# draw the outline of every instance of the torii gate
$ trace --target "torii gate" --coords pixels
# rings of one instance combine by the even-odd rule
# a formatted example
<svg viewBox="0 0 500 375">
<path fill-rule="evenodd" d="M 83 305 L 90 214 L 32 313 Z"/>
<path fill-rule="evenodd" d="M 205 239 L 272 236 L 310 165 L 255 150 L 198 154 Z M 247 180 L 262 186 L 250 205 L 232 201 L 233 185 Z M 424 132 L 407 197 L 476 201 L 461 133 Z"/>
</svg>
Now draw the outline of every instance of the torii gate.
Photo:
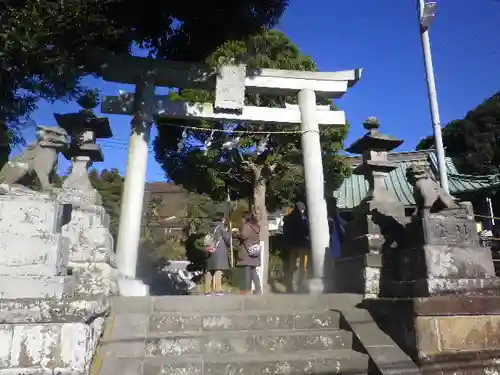
<svg viewBox="0 0 500 375">
<path fill-rule="evenodd" d="M 262 69 L 248 72 L 245 65 L 234 65 L 224 66 L 215 71 L 204 65 L 155 60 L 139 57 L 108 55 L 102 67 L 100 73 L 104 80 L 136 85 L 135 94 L 129 93 L 118 96 L 104 96 L 102 104 L 102 113 L 133 115 L 128 157 L 122 202 L 116 253 L 117 266 L 122 276 L 119 281 L 120 293 L 126 296 L 148 295 L 148 287 L 135 278 L 137 264 L 150 135 L 151 128 L 155 117 L 218 120 L 288 124 L 300 124 L 306 189 L 306 198 L 309 215 L 313 272 L 308 284 L 311 293 L 323 292 L 323 269 L 325 253 L 329 248 L 329 233 L 326 203 L 324 195 L 324 181 L 319 125 L 344 126 L 346 122 L 344 111 L 317 110 L 316 98 L 339 98 L 360 79 L 362 69 L 334 72 L 311 72 L 269 69 Z M 177 101 L 169 101 L 167 96 L 155 96 L 155 86 L 216 90 L 215 103 L 190 103 Z M 298 95 L 298 105 L 285 108 L 273 108 L 249 106 L 244 105 L 245 91 L 262 94 Z M 267 264 L 263 264 L 263 273 L 267 275 Z"/>
</svg>

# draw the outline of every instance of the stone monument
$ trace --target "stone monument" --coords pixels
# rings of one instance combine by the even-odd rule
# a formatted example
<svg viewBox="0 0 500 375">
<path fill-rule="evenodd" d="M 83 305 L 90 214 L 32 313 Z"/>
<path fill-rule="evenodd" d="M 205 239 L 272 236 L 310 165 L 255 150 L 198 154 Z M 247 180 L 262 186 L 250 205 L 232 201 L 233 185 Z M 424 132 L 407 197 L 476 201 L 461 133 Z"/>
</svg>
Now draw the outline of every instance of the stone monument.
<svg viewBox="0 0 500 375">
<path fill-rule="evenodd" d="M 496 278 L 490 248 L 480 246 L 471 204 L 467 202 L 456 203 L 421 166 L 412 165 L 406 170 L 408 180 L 413 186 L 417 210 L 405 226 L 404 237 L 407 242 L 391 255 L 391 261 L 382 265 L 388 269 L 385 296 L 389 297 L 364 301 L 365 305 L 376 319 L 377 324 L 397 342 L 420 366 L 423 374 L 497 374 L 499 369 L 500 331 L 500 279 Z"/>
<path fill-rule="evenodd" d="M 78 103 L 82 106 L 83 110 L 75 113 L 61 114 L 54 114 L 55 119 L 59 127 L 65 129 L 71 137 L 71 142 L 69 148 L 63 153 L 66 158 L 72 162 L 71 172 L 64 182 L 62 190 L 74 192 L 80 198 L 84 198 L 91 203 L 102 205 L 102 200 L 99 194 L 91 185 L 88 175 L 88 168 L 95 162 L 100 162 L 104 161 L 103 153 L 99 145 L 95 144 L 97 139 L 102 139 L 111 138 L 113 134 L 110 127 L 109 120 L 105 117 L 98 117 L 93 113 L 93 109 L 99 105 L 97 93 L 90 92 L 78 99 Z"/>
<path fill-rule="evenodd" d="M 52 174 L 57 168 L 58 153 L 68 147 L 67 132 L 61 128 L 39 127 L 36 142 L 29 146 L 25 153 L 7 163 L 0 172 L 1 180 L 0 209 L 1 213 L 0 234 L 0 374 L 87 374 L 90 370 L 91 361 L 103 328 L 104 318 L 110 308 L 107 300 L 99 298 L 83 299 L 78 292 L 78 279 L 71 274 L 69 251 L 71 239 L 66 236 L 64 228 L 72 221 L 72 205 L 58 198 L 58 189 L 52 189 Z M 16 184 L 28 173 L 35 173 L 42 184 L 43 192 L 37 192 Z"/>
<path fill-rule="evenodd" d="M 481 295 L 500 295 L 500 279 L 496 279 L 491 249 L 480 246 L 476 225 L 470 203 L 464 202 L 458 205 L 421 166 L 413 165 L 406 170 L 407 181 L 414 187 L 414 196 L 418 209 L 406 227 L 406 238 L 412 239 L 405 248 L 400 250 L 396 264 L 400 269 L 400 280 L 395 280 L 394 296 L 426 296 L 450 294 Z"/>
<path fill-rule="evenodd" d="M 346 225 L 341 257 L 335 264 L 336 291 L 360 293 L 364 295 L 363 305 L 370 310 L 378 325 L 420 365 L 423 374 L 482 374 L 497 373 L 500 353 L 500 279 L 496 278 L 490 249 L 480 246 L 471 203 L 466 202 L 456 203 L 422 165 L 413 165 L 406 169 L 407 180 L 412 185 L 416 209 L 412 216 L 405 217 L 404 208 L 388 190 L 386 184 L 387 173 L 396 167 L 387 160 L 387 153 L 403 142 L 380 133 L 378 122 L 372 118 L 363 125 L 370 131 L 350 147 L 347 151 L 363 154 L 362 164 L 353 171 L 364 175 L 370 187 L 367 195 L 355 210 L 353 220 Z"/>
<path fill-rule="evenodd" d="M 64 152 L 64 156 L 73 162 L 71 172 L 64 182 L 62 188 L 58 192 L 58 201 L 69 203 L 73 206 L 72 220 L 62 229 L 63 235 L 70 240 L 69 268 L 77 280 L 76 290 L 81 295 L 106 295 L 118 293 L 117 272 L 114 259 L 113 238 L 109 229 L 109 217 L 102 206 L 102 200 L 100 194 L 91 184 L 88 174 L 88 168 L 95 162 L 100 162 L 104 160 L 101 148 L 95 143 L 98 138 L 111 138 L 112 134 L 108 119 L 104 117 L 97 117 L 92 111 L 98 104 L 98 97 L 96 93 L 90 92 L 80 98 L 77 102 L 84 108 L 80 112 L 65 114 L 53 114 L 60 127 L 66 129 L 71 136 L 71 142 L 69 148 Z"/>
<path fill-rule="evenodd" d="M 57 169 L 58 153 L 68 148 L 68 137 L 67 133 L 63 128 L 39 126 L 37 126 L 36 141 L 28 146 L 26 151 L 20 155 L 7 162 L 0 172 L 0 183 L 7 188 L 11 185 L 17 183 L 23 178 L 29 174 L 34 173 L 38 179 L 43 190 L 51 190 L 53 182 L 52 179 Z"/>
<path fill-rule="evenodd" d="M 61 231 L 62 226 L 68 222 L 71 216 L 71 206 L 62 204 L 51 198 L 48 194 L 38 193 L 12 185 L 31 171 L 36 174 L 45 190 L 49 189 L 51 185 L 50 177 L 57 164 L 57 154 L 69 143 L 64 129 L 58 128 L 39 127 L 36 141 L 30 145 L 25 153 L 8 162 L 2 169 L 0 173 L 3 182 L 8 182 L 1 185 L 0 206 L 1 217 L 0 224 L 1 239 L 0 254 L 0 298 L 61 298 L 72 294 L 73 278 L 67 277 L 68 257 L 68 244 Z"/>
<path fill-rule="evenodd" d="M 362 163 L 352 172 L 364 176 L 369 185 L 369 190 L 359 206 L 355 208 L 353 220 L 346 225 L 341 254 L 341 258 L 335 261 L 334 291 L 349 292 L 364 294 L 365 298 L 374 298 L 379 297 L 382 267 L 386 257 L 401 245 L 401 237 L 396 230 L 404 230 L 405 216 L 404 207 L 398 200 L 387 188 L 385 180 L 389 172 L 397 167 L 386 158 L 388 153 L 404 142 L 379 131 L 380 124 L 376 118 L 370 117 L 363 125 L 368 131 L 364 136 L 354 142 L 346 151 L 362 155 Z"/>
</svg>

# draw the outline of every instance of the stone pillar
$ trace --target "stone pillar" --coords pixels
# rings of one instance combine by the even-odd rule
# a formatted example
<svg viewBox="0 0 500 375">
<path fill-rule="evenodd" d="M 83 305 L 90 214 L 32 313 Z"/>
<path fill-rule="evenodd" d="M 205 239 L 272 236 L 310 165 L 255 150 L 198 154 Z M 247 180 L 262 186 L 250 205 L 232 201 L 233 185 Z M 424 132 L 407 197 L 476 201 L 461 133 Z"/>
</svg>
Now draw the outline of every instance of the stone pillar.
<svg viewBox="0 0 500 375">
<path fill-rule="evenodd" d="M 326 202 L 324 195 L 324 181 L 322 156 L 318 123 L 316 112 L 316 96 L 314 91 L 310 90 L 301 90 L 298 95 L 298 101 L 301 114 L 302 148 L 306 190 L 307 209 L 309 220 L 309 227 L 311 242 L 312 266 L 312 275 L 310 275 L 309 288 L 310 293 L 319 293 L 323 292 L 323 280 L 325 254 L 329 251 L 329 231 Z"/>
<path fill-rule="evenodd" d="M 139 296 L 149 294 L 148 287 L 140 281 L 135 279 L 137 266 L 142 216 L 144 191 L 145 187 L 148 157 L 148 148 L 153 120 L 152 114 L 155 91 L 153 76 L 149 76 L 141 82 L 136 85 L 136 90 L 134 106 L 134 113 L 132 123 L 132 132 L 130 139 L 128 157 L 121 209 L 120 222 L 117 242 L 116 259 L 118 269 L 124 278 L 119 281 L 120 294 L 127 296 Z"/>
<path fill-rule="evenodd" d="M 89 190 L 94 190 L 94 189 L 90 182 L 88 175 L 88 168 L 91 164 L 91 160 L 89 156 L 76 156 L 72 158 L 72 167 L 70 175 L 66 179 L 63 184 L 63 189 L 74 189 Z"/>
</svg>

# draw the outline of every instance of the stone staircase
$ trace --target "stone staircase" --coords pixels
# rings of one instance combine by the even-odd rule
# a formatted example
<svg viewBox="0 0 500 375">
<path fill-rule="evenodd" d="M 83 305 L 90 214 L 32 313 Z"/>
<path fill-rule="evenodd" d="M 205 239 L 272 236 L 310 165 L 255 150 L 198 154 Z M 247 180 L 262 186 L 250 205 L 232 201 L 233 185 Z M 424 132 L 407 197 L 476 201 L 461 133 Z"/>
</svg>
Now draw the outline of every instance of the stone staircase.
<svg viewBox="0 0 500 375">
<path fill-rule="evenodd" d="M 214 296 L 118 297 L 112 301 L 112 308 L 101 343 L 99 351 L 94 360 L 92 374 L 117 375 L 199 375 L 212 374 L 216 375 L 305 374 L 368 374 L 368 356 L 352 350 L 353 333 L 339 329 L 340 314 L 331 308 L 348 309 L 356 304 L 358 297 L 346 295 L 266 295 L 262 296 Z"/>
</svg>

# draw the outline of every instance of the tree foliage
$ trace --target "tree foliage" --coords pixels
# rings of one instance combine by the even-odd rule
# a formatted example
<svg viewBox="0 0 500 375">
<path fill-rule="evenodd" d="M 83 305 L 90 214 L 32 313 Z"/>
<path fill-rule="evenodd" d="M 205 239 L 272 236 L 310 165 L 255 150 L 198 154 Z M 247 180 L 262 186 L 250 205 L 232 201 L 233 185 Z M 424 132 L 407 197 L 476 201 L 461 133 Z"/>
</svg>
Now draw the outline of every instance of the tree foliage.
<svg viewBox="0 0 500 375">
<path fill-rule="evenodd" d="M 178 143 L 182 140 L 183 129 L 177 125 L 197 126 L 221 130 L 228 128 L 220 123 L 196 122 L 180 120 L 162 120 L 159 126 L 159 134 L 155 141 L 156 160 L 162 165 L 168 176 L 188 190 L 210 195 L 214 200 L 223 200 L 226 195 L 226 188 L 229 188 L 234 198 L 243 198 L 252 197 L 256 182 L 272 185 L 267 197 L 271 209 L 290 202 L 298 195 L 303 185 L 303 176 L 301 164 L 300 134 L 274 134 L 265 132 L 288 131 L 292 132 L 299 130 L 298 126 L 274 124 L 251 124 L 237 123 L 233 124 L 233 130 L 255 132 L 262 134 L 245 134 L 240 137 L 239 145 L 232 150 L 221 150 L 223 143 L 236 137 L 225 132 L 215 132 L 211 146 L 206 152 L 200 148 L 210 135 L 210 131 L 187 130 L 189 140 L 178 150 Z M 214 66 L 229 62 L 245 62 L 249 69 L 272 68 L 313 71 L 317 70 L 312 58 L 303 54 L 297 45 L 281 32 L 273 30 L 263 32 L 248 39 L 227 42 L 213 53 L 207 60 L 209 65 Z M 322 143 L 326 167 L 325 172 L 330 187 L 335 187 L 341 180 L 346 170 L 341 158 L 336 152 L 342 147 L 348 128 L 327 128 L 322 133 Z M 285 103 L 296 103 L 296 97 L 289 97 L 262 95 L 246 95 L 246 105 L 274 107 L 285 107 Z M 182 90 L 180 94 L 175 94 L 174 97 L 194 102 L 214 101 L 214 93 L 197 90 Z M 264 153 L 256 153 L 254 148 L 267 142 Z"/>
<path fill-rule="evenodd" d="M 257 32 L 262 26 L 269 27 L 275 25 L 287 5 L 288 0 L 218 0 L 207 2 L 191 1 L 169 1 L 147 2 L 132 0 L 76 0 L 72 1 L 38 0 L 2 0 L 0 4 L 0 125 L 7 124 L 13 128 L 20 125 L 22 118 L 31 112 L 39 99 L 54 100 L 71 98 L 82 90 L 80 78 L 96 72 L 99 57 L 92 54 L 93 49 L 102 48 L 119 53 L 130 53 L 134 43 L 148 50 L 153 57 L 192 61 L 204 58 L 226 40 Z"/>
<path fill-rule="evenodd" d="M 100 172 L 94 169 L 89 172 L 89 178 L 92 185 L 101 195 L 104 207 L 110 218 L 110 230 L 115 240 L 118 233 L 118 229 L 121 206 L 121 197 L 123 189 L 124 179 L 116 168 L 111 170 L 105 169 Z"/>
<path fill-rule="evenodd" d="M 443 144 L 446 148 L 447 155 L 453 158 L 459 170 L 465 173 L 472 174 L 493 174 L 500 173 L 500 92 L 498 92 L 471 111 L 461 120 L 455 120 L 446 125 L 442 131 Z M 428 136 L 417 145 L 417 150 L 420 150 L 432 148 L 434 144 L 434 136 Z"/>
</svg>

